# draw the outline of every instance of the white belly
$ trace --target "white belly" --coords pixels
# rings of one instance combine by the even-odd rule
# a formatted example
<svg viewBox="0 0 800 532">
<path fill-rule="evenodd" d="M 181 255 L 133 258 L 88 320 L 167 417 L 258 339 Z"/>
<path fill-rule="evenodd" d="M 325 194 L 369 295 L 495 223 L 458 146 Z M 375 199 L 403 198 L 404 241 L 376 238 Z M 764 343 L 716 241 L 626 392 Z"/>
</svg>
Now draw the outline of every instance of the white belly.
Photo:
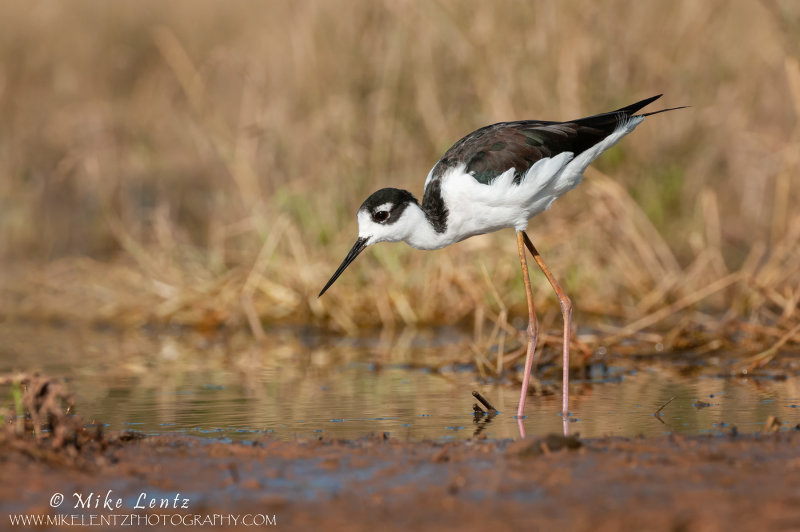
<svg viewBox="0 0 800 532">
<path fill-rule="evenodd" d="M 504 228 L 525 229 L 529 219 L 547 209 L 553 201 L 578 184 L 582 176 L 570 175 L 564 170 L 569 169 L 572 153 L 563 153 L 554 157 L 540 160 L 527 172 L 518 184 L 513 182 L 514 172 L 512 167 L 487 185 L 479 182 L 459 168 L 443 177 L 442 193 L 448 209 L 447 231 L 448 239 L 454 242 L 476 235 L 492 232 Z"/>
</svg>

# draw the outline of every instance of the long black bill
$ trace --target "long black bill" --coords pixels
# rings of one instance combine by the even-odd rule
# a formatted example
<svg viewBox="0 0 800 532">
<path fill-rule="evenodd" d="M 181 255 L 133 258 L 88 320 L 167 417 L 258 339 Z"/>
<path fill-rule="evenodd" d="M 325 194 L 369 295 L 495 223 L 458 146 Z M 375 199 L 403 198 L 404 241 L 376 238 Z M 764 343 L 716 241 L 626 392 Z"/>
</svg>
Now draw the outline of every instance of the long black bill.
<svg viewBox="0 0 800 532">
<path fill-rule="evenodd" d="M 339 267 L 333 275 L 319 294 L 318 297 L 321 297 L 343 272 L 367 246 L 368 238 L 358 238 L 353 246 Z"/>
</svg>

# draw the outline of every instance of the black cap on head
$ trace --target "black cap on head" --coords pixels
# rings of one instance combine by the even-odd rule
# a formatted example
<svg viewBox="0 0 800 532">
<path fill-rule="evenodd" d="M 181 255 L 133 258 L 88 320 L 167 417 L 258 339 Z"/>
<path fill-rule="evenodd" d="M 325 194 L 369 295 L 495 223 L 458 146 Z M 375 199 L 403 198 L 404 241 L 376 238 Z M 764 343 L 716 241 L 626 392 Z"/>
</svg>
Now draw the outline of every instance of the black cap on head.
<svg viewBox="0 0 800 532">
<path fill-rule="evenodd" d="M 361 205 L 360 210 L 365 209 L 371 212 L 376 208 L 387 203 L 391 203 L 395 205 L 406 204 L 410 202 L 417 202 L 416 198 L 409 192 L 405 190 L 394 188 L 383 188 L 370 195 Z"/>
<path fill-rule="evenodd" d="M 359 210 L 366 210 L 370 215 L 374 222 L 381 223 L 391 224 L 398 220 L 407 206 L 412 203 L 417 203 L 416 198 L 409 192 L 405 190 L 393 188 L 385 188 L 377 191 L 368 197 L 362 204 Z M 390 205 L 388 212 L 378 210 L 381 206 Z"/>
</svg>

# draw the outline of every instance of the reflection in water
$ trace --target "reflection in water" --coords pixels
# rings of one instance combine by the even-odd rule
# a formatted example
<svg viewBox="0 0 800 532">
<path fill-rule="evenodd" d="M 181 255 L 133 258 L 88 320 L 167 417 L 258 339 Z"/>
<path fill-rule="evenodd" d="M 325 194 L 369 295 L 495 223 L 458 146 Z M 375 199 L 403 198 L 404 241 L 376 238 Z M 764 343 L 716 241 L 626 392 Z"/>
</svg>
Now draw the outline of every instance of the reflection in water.
<svg viewBox="0 0 800 532">
<path fill-rule="evenodd" d="M 491 422 L 497 414 L 497 410 L 491 410 L 488 412 L 482 410 L 478 411 L 473 411 L 473 423 L 475 426 L 472 436 L 475 437 L 479 436 L 486 428 Z"/>
<path fill-rule="evenodd" d="M 91 332 L 68 329 L 43 329 L 7 324 L 0 326 L 0 370 L 35 370 L 68 377 L 70 389 L 76 394 L 76 411 L 90 420 L 107 423 L 110 429 L 132 429 L 154 433 L 183 433 L 250 441 L 265 434 L 283 439 L 325 436 L 348 438 L 384 432 L 401 439 L 490 437 L 513 438 L 518 436 L 515 387 L 481 383 L 463 358 L 466 351 L 449 330 L 449 344 L 438 334 L 420 335 L 388 347 L 376 340 L 319 340 L 291 329 L 273 333 L 267 347 L 256 347 L 246 335 L 225 338 L 224 342 L 190 334 L 150 335 L 140 332 Z M 523 424 L 530 436 L 562 431 L 562 422 L 581 437 L 653 435 L 668 433 L 729 432 L 734 425 L 742 433 L 758 431 L 770 415 L 778 417 L 786 428 L 800 423 L 800 379 L 724 379 L 713 376 L 713 367 L 686 377 L 672 364 L 662 362 L 639 370 L 629 359 L 620 359 L 615 366 L 599 368 L 571 387 L 571 413 L 565 420 L 560 415 L 559 394 L 530 398 Z M 473 410 L 472 391 L 477 388 L 498 412 Z"/>
</svg>

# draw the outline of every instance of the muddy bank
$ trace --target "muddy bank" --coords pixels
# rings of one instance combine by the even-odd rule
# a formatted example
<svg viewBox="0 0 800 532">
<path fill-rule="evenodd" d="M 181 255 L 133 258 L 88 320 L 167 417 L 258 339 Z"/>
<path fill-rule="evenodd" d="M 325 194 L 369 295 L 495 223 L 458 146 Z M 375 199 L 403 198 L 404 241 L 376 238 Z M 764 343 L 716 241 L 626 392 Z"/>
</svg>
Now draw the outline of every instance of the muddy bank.
<svg viewBox="0 0 800 532">
<path fill-rule="evenodd" d="M 220 529 L 241 529 L 244 525 L 221 516 L 260 515 L 284 529 L 370 530 L 377 527 L 393 529 L 543 530 L 676 530 L 699 531 L 732 530 L 800 530 L 800 431 L 793 429 L 766 435 L 632 439 L 612 438 L 565 442 L 561 437 L 529 441 L 402 442 L 380 436 L 351 441 L 321 440 L 286 442 L 265 439 L 249 444 L 223 443 L 197 438 L 162 436 L 140 438 L 117 434 L 102 441 L 90 440 L 78 450 L 53 452 L 4 441 L 0 453 L 0 516 L 6 529 L 13 514 L 69 515 L 86 523 L 113 516 L 150 515 L 150 525 L 177 526 L 178 521 L 211 524 L 213 518 Z M 59 506 L 52 499 L 57 492 L 65 497 Z M 122 520 L 116 524 L 94 528 L 120 529 Z"/>
</svg>

